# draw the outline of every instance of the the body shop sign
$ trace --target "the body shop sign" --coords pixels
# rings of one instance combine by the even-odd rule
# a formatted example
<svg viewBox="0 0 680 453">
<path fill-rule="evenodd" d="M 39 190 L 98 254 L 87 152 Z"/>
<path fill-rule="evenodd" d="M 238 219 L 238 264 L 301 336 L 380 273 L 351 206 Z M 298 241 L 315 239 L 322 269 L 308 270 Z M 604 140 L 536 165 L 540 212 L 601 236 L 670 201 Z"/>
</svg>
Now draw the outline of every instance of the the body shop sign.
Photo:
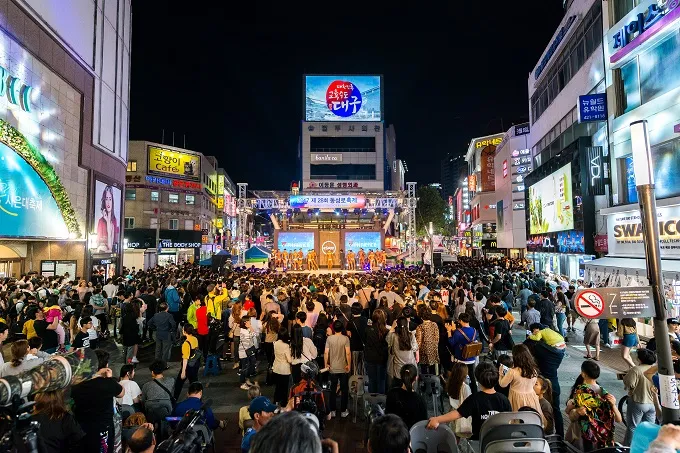
<svg viewBox="0 0 680 453">
<path fill-rule="evenodd" d="M 607 215 L 607 232 L 609 256 L 645 257 L 644 241 L 639 210 Z M 662 258 L 680 258 L 680 206 L 657 207 L 657 216 L 660 238 L 660 249 Z"/>
</svg>

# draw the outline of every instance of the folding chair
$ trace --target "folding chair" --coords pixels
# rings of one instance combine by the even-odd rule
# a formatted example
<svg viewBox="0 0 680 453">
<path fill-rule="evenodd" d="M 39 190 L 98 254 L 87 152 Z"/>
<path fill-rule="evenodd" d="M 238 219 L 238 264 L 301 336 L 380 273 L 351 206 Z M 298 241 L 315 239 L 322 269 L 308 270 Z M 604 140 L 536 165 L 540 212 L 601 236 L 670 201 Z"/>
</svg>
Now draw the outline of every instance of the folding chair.
<svg viewBox="0 0 680 453">
<path fill-rule="evenodd" d="M 480 431 L 480 439 L 483 439 L 486 433 L 493 428 L 501 425 L 516 424 L 525 424 L 542 426 L 543 422 L 541 416 L 533 412 L 525 411 L 520 412 L 503 412 L 493 415 L 486 420 L 483 424 Z"/>
<path fill-rule="evenodd" d="M 354 411 L 353 414 L 353 422 L 356 423 L 357 421 L 358 403 L 359 398 L 363 398 L 363 397 L 367 392 L 368 381 L 368 377 L 364 376 L 354 375 L 349 378 L 349 396 L 352 398 Z"/>
<path fill-rule="evenodd" d="M 434 411 L 434 415 L 437 416 L 444 412 L 444 406 L 442 398 L 443 390 L 440 377 L 436 375 L 428 374 L 424 374 L 420 376 L 420 392 L 432 398 Z"/>
<path fill-rule="evenodd" d="M 480 432 L 480 452 L 485 452 L 487 445 L 497 441 L 511 441 L 530 439 L 543 439 L 544 435 L 542 425 L 524 424 L 509 424 L 505 425 L 498 425 L 486 430 L 483 436 Z"/>
<path fill-rule="evenodd" d="M 455 435 L 448 425 L 444 424 L 440 424 L 436 430 L 428 430 L 426 427 L 429 421 L 425 420 L 413 425 L 410 431 L 412 449 L 413 453 L 458 453 Z"/>
</svg>

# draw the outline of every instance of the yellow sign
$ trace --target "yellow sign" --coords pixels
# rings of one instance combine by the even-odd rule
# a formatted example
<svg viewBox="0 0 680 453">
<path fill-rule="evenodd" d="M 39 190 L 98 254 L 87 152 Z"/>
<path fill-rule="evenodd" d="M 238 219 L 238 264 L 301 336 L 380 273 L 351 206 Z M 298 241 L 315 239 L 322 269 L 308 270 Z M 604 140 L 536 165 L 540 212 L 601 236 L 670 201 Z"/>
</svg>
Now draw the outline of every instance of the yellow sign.
<svg viewBox="0 0 680 453">
<path fill-rule="evenodd" d="M 503 137 L 503 133 L 501 135 L 494 137 L 484 139 L 475 141 L 474 147 L 477 149 L 482 148 L 483 148 L 489 145 L 493 145 L 495 146 L 501 143 Z"/>
<path fill-rule="evenodd" d="M 222 218 L 215 218 L 213 223 L 217 229 L 220 229 L 224 227 L 223 220 Z"/>
<path fill-rule="evenodd" d="M 225 176 L 223 175 L 218 175 L 217 178 L 218 178 L 217 189 L 217 207 L 220 211 L 221 213 L 224 209 L 224 196 Z"/>
<path fill-rule="evenodd" d="M 200 156 L 195 154 L 166 149 L 153 146 L 148 146 L 148 174 L 184 179 L 200 181 Z"/>
</svg>

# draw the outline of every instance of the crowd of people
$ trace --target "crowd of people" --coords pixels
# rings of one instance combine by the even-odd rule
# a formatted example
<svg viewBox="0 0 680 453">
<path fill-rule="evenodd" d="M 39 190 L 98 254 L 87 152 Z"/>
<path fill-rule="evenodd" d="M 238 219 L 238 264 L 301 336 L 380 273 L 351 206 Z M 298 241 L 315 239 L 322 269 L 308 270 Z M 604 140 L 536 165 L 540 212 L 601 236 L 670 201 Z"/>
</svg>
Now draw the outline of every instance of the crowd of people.
<svg viewBox="0 0 680 453">
<path fill-rule="evenodd" d="M 608 325 L 584 320 L 584 342 L 588 348 L 577 383 L 571 388 L 566 406 L 561 405 L 558 372 L 567 348 L 567 332 L 575 330 L 578 317 L 573 305 L 574 293 L 585 282 L 531 273 L 520 260 L 464 258 L 431 274 L 415 267 L 360 273 L 291 273 L 240 268 L 219 273 L 191 264 L 142 270 L 123 270 L 123 275 L 103 281 L 98 274 L 89 282 L 64 276 L 46 277 L 35 274 L 0 281 L 0 342 L 11 340 L 11 361 L 0 365 L 0 377 L 17 374 L 41 364 L 52 354 L 80 347 L 95 349 L 98 361 L 97 378 L 74 386 L 67 395 L 74 404 L 70 413 L 62 391 L 38 393 L 34 413 L 40 423 L 41 437 L 50 451 L 65 451 L 77 445 L 88 451 L 114 451 L 117 441 L 114 419 L 123 418 L 122 439 L 131 452 L 153 451 L 156 441 L 168 435 L 168 418 L 200 409 L 204 388 L 197 376 L 210 359 L 231 362 L 250 401 L 239 413 L 243 452 L 275 451 L 270 441 L 285 445 L 282 434 L 312 424 L 319 434 L 328 421 L 349 416 L 350 377 L 367 376 L 368 392 L 386 394 L 386 415 L 372 422 L 367 443 L 369 452 L 402 451 L 398 445 L 408 445 L 408 429 L 425 419 L 430 430 L 449 422 L 457 437 L 478 440 L 483 422 L 494 412 L 531 411 L 540 414 L 546 434 L 558 433 L 584 451 L 614 445 L 614 423 L 622 420 L 614 397 L 598 384 L 600 343 L 609 344 Z M 629 350 L 639 344 L 633 319 L 618 322 L 623 357 L 631 368 L 624 381 L 629 392 L 626 443 L 630 442 L 636 426 L 643 420 L 653 420 L 658 410 L 658 383 L 653 346 L 638 348 L 636 365 Z M 431 418 L 418 383 L 426 379 L 438 381 L 449 398 L 451 411 Z M 154 361 L 148 365 L 152 379 L 141 386 L 134 380 L 139 346 L 155 340 Z M 125 360 L 115 378 L 104 342 L 119 341 Z M 206 423 L 210 429 L 224 428 L 225 423 L 207 410 Z M 180 349 L 176 375 L 168 375 L 173 348 Z M 258 379 L 273 388 L 272 399 L 262 395 Z M 679 322 L 668 320 L 674 336 Z M 670 339 L 675 350 L 680 352 L 678 338 Z M 325 447 L 338 449 L 336 443 L 325 440 Z M 313 413 L 315 423 L 299 415 Z M 186 400 L 179 401 L 186 386 Z"/>
</svg>

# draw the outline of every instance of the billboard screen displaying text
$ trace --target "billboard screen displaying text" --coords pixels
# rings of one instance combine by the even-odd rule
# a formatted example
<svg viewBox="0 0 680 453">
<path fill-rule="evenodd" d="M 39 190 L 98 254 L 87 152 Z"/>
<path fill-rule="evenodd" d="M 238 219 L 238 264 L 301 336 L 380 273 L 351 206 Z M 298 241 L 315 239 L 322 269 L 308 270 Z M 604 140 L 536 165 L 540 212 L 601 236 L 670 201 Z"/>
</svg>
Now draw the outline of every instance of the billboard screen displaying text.
<svg viewBox="0 0 680 453">
<path fill-rule="evenodd" d="M 381 76 L 377 75 L 305 75 L 304 79 L 305 105 L 305 121 L 382 121 L 382 103 Z"/>
<path fill-rule="evenodd" d="M 152 146 L 148 146 L 148 174 L 190 180 L 200 181 L 201 172 L 200 171 L 200 155 L 189 153 Z"/>
<path fill-rule="evenodd" d="M 529 194 L 530 234 L 540 234 L 559 231 L 570 230 L 574 228 L 574 222 L 572 188 L 571 164 L 568 164 L 528 188 Z"/>
<path fill-rule="evenodd" d="M 346 253 L 349 249 L 355 252 L 362 248 L 367 252 L 370 250 L 378 250 L 382 249 L 381 238 L 381 232 L 346 232 L 344 243 Z"/>
<path fill-rule="evenodd" d="M 281 232 L 278 234 L 277 249 L 283 251 L 283 250 L 290 251 L 302 249 L 305 253 L 314 248 L 315 242 L 314 232 Z"/>
</svg>

